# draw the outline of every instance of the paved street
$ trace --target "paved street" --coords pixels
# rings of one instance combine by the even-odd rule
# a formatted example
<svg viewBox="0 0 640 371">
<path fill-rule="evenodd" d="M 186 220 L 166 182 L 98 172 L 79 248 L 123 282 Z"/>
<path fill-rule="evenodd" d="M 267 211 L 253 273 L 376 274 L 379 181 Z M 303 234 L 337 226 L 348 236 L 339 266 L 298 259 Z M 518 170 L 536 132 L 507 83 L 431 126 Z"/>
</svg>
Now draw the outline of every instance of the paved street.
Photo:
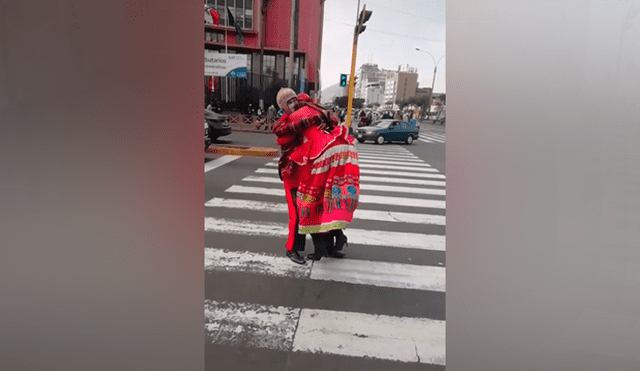
<svg viewBox="0 0 640 371">
<path fill-rule="evenodd" d="M 210 155 L 205 163 L 205 369 L 264 370 L 443 370 L 445 362 L 445 159 L 444 126 L 423 124 L 420 131 L 421 138 L 412 145 L 357 143 L 361 173 L 361 191 L 360 204 L 353 221 L 345 231 L 349 241 L 345 259 L 326 259 L 301 265 L 294 264 L 284 255 L 288 216 L 283 187 L 277 173 L 277 159 Z M 220 140 L 230 144 L 275 147 L 274 135 L 235 133 Z M 308 237 L 305 253 L 313 252 L 313 244 Z"/>
</svg>

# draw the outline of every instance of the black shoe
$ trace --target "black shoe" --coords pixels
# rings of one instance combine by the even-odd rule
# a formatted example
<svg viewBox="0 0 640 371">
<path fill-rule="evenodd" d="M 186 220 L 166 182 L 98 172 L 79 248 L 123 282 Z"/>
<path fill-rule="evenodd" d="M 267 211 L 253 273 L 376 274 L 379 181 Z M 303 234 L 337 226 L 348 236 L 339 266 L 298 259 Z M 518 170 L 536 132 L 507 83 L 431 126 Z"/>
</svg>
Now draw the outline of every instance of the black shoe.
<svg viewBox="0 0 640 371">
<path fill-rule="evenodd" d="M 302 258 L 298 252 L 294 250 L 295 251 L 287 251 L 286 256 L 290 258 L 294 263 L 301 264 L 303 265 L 306 264 L 304 258 Z"/>
<path fill-rule="evenodd" d="M 342 250 L 344 245 L 346 244 L 348 248 L 348 240 L 346 236 L 342 232 L 340 235 L 336 237 L 336 242 L 335 246 L 334 251 L 338 251 Z"/>
<path fill-rule="evenodd" d="M 310 253 L 312 254 L 308 254 L 307 257 L 310 260 L 317 261 L 321 260 L 322 256 L 317 255 L 314 253 Z"/>
<path fill-rule="evenodd" d="M 345 254 L 336 251 L 329 254 L 329 257 L 338 258 L 340 259 L 345 257 Z"/>
</svg>

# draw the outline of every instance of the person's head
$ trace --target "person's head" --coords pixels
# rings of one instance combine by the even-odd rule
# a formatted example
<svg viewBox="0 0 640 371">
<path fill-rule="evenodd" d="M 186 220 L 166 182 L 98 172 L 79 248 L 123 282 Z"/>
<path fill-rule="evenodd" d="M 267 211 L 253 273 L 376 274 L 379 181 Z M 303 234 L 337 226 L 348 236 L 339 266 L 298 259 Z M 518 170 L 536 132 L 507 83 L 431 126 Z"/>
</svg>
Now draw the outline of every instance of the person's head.
<svg viewBox="0 0 640 371">
<path fill-rule="evenodd" d="M 277 100 L 278 106 L 288 114 L 291 114 L 295 109 L 295 104 L 297 100 L 296 93 L 292 89 L 288 88 L 281 88 L 277 95 Z"/>
</svg>

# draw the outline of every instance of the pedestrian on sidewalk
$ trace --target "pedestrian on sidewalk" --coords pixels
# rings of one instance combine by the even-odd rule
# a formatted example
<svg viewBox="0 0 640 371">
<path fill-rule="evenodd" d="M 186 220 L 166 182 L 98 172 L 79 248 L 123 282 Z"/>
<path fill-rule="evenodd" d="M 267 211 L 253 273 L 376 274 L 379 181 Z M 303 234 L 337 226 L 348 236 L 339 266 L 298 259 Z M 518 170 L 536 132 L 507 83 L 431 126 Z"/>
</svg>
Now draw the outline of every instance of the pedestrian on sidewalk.
<svg viewBox="0 0 640 371">
<path fill-rule="evenodd" d="M 358 205 L 359 191 L 359 178 L 358 155 L 347 128 L 339 123 L 338 119 L 327 110 L 313 102 L 307 94 L 296 95 L 291 89 L 282 89 L 278 96 L 278 105 L 287 112 L 274 128 L 274 132 L 278 137 L 278 145 L 289 144 L 288 150 L 283 152 L 279 165 L 283 180 L 289 178 L 284 187 L 293 195 L 291 187 L 296 186 L 297 233 L 311 234 L 315 249 L 315 253 L 307 255 L 310 260 L 318 260 L 326 256 L 341 258 L 345 255 L 339 252 L 348 240 L 342 231 L 353 218 L 353 214 Z M 296 258 L 294 253 L 288 253 L 289 258 Z M 290 220 L 290 240 L 292 230 Z"/>
</svg>

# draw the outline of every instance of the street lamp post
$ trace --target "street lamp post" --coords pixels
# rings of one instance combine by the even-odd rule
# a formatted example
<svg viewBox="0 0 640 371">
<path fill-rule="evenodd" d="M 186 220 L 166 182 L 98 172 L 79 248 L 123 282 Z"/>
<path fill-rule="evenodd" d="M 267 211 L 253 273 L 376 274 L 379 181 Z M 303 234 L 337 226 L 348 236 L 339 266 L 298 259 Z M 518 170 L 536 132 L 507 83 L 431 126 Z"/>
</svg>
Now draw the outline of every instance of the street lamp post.
<svg viewBox="0 0 640 371">
<path fill-rule="evenodd" d="M 431 103 L 435 81 L 437 70 L 437 66 L 444 56 L 440 57 L 436 63 L 436 61 L 435 57 L 429 52 L 420 49 L 416 47 L 416 50 L 419 51 L 423 52 L 431 56 L 432 59 L 434 63 L 434 68 L 432 84 L 431 89 L 429 96 L 428 103 L 427 115 L 430 115 Z"/>
</svg>

